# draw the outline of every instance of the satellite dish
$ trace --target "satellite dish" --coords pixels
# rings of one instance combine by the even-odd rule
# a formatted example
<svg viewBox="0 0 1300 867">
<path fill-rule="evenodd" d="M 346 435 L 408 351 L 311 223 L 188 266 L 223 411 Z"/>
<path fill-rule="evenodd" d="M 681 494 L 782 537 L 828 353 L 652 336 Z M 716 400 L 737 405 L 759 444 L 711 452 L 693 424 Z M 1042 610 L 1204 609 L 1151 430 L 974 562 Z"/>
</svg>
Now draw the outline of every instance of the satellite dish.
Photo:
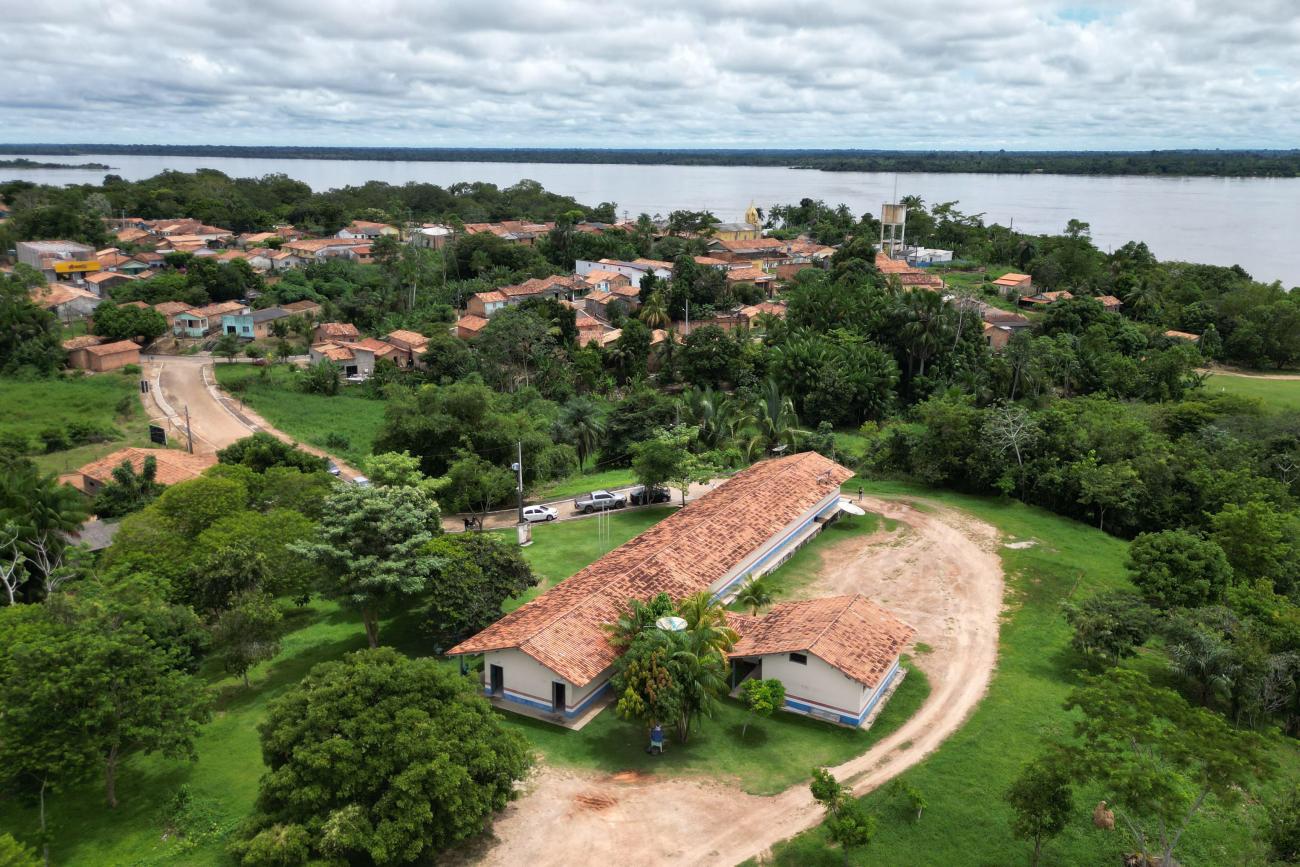
<svg viewBox="0 0 1300 867">
<path fill-rule="evenodd" d="M 849 501 L 844 499 L 840 499 L 839 504 L 838 503 L 840 510 L 853 515 L 862 516 L 866 514 L 865 510 Z"/>
<path fill-rule="evenodd" d="M 655 625 L 661 630 L 671 632 L 679 632 L 684 631 L 687 627 L 687 623 L 685 619 L 677 616 L 665 616 L 656 620 Z"/>
</svg>

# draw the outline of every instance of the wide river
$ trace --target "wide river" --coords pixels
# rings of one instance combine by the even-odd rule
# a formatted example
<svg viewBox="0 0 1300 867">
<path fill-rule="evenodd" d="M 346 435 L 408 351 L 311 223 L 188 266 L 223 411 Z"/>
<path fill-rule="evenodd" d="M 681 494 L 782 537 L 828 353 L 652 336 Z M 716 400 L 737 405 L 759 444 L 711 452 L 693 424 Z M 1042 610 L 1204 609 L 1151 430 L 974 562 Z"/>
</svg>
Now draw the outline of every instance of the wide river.
<svg viewBox="0 0 1300 867">
<path fill-rule="evenodd" d="M 100 162 L 114 167 L 113 173 L 134 181 L 168 169 L 187 171 L 206 166 L 240 178 L 281 172 L 321 190 L 377 180 L 397 184 L 413 181 L 447 185 L 464 181 L 484 181 L 506 186 L 526 177 L 588 205 L 613 200 L 621 214 L 662 214 L 677 209 L 710 210 L 725 220 L 738 220 L 751 200 L 761 207 L 811 198 L 849 205 L 853 212 L 879 214 L 881 204 L 899 195 L 920 195 L 927 203 L 957 201 L 959 210 L 1029 232 L 1061 232 L 1071 217 L 1091 223 L 1093 239 L 1105 251 L 1133 240 L 1145 241 L 1158 258 L 1224 265 L 1240 264 L 1257 279 L 1300 286 L 1300 179 L 1103 177 L 1047 175 L 840 173 L 759 167 L 697 167 L 588 164 L 412 162 L 170 157 L 89 154 L 75 157 L 28 156 L 32 160 L 54 162 Z M 48 184 L 101 182 L 104 172 L 81 170 L 7 170 L 0 170 L 0 179 L 20 178 Z"/>
</svg>

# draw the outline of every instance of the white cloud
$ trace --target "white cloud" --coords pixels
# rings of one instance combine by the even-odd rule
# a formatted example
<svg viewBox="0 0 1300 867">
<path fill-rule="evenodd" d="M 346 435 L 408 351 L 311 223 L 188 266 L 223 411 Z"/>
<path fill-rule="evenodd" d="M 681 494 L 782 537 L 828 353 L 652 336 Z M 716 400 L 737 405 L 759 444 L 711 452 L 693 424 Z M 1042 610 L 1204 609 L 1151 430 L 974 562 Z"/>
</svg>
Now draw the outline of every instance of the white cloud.
<svg viewBox="0 0 1300 867">
<path fill-rule="evenodd" d="M 942 0 L 913 0 L 905 4 L 795 0 L 672 0 L 602 3 L 549 0 L 319 2 L 306 6 L 281 0 L 181 4 L 140 0 L 127 4 L 66 0 L 51 7 L 8 2 L 0 42 L 7 86 L 0 90 L 0 140 L 438 146 L 733 146 L 915 148 L 1040 148 L 1293 147 L 1300 139 L 1300 13 L 1292 0 L 1263 0 L 1246 8 L 1237 0 L 1150 0 L 1141 4 Z"/>
</svg>

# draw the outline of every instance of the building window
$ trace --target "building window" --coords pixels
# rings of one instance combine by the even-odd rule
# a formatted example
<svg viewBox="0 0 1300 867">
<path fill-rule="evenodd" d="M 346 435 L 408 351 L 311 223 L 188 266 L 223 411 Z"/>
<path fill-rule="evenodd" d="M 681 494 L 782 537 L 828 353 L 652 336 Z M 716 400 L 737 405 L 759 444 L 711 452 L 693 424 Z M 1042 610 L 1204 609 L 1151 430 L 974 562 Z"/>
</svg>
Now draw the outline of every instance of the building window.
<svg viewBox="0 0 1300 867">
<path fill-rule="evenodd" d="M 807 658 L 806 654 L 800 653 L 789 653 L 789 661 L 796 664 L 805 665 L 807 664 Z"/>
</svg>

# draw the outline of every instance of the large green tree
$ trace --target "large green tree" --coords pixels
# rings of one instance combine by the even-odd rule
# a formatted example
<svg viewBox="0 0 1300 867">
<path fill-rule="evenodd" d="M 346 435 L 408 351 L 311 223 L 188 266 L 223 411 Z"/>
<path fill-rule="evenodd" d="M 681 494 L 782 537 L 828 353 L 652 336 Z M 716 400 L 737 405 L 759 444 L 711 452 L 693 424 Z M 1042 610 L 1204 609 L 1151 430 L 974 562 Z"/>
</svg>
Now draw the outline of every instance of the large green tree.
<svg viewBox="0 0 1300 867">
<path fill-rule="evenodd" d="M 1140 671 L 1118 668 L 1085 679 L 1068 697 L 1064 707 L 1081 713 L 1073 728 L 1077 741 L 1069 756 L 1076 778 L 1096 784 L 1141 853 L 1163 867 L 1173 866 L 1175 850 L 1192 821 L 1210 798 L 1232 805 L 1270 768 L 1262 740 L 1252 733 L 1235 730 L 1219 715 L 1191 706 L 1176 692 L 1156 686 Z"/>
<path fill-rule="evenodd" d="M 517 546 L 506 542 L 491 534 L 471 532 L 436 537 L 426 547 L 430 580 L 428 586 L 427 629 L 443 649 L 457 640 L 484 628 L 501 617 L 503 603 L 536 585 L 537 579 Z"/>
<path fill-rule="evenodd" d="M 406 864 L 429 859 L 459 842 L 482 832 L 486 820 L 511 800 L 530 763 L 527 742 L 496 716 L 472 683 L 430 659 L 409 659 L 385 648 L 353 653 L 339 661 L 320 664 L 272 706 L 259 728 L 266 771 L 261 780 L 255 810 L 232 849 L 241 865 L 269 865 L 315 861 L 383 865 Z"/>
<path fill-rule="evenodd" d="M 1197 607 L 1222 601 L 1232 577 L 1232 571 L 1224 552 L 1218 543 L 1185 530 L 1174 529 L 1139 535 L 1130 546 L 1127 565 L 1133 582 L 1149 603 L 1160 608 Z"/>
<path fill-rule="evenodd" d="M 317 563 L 325 573 L 324 592 L 356 608 L 360 612 L 370 647 L 378 647 L 380 615 L 388 604 L 420 593 L 427 587 L 427 543 L 441 532 L 438 508 L 423 491 L 409 487 L 366 487 L 343 484 L 328 499 L 315 539 L 294 544 L 293 550 Z"/>
</svg>

